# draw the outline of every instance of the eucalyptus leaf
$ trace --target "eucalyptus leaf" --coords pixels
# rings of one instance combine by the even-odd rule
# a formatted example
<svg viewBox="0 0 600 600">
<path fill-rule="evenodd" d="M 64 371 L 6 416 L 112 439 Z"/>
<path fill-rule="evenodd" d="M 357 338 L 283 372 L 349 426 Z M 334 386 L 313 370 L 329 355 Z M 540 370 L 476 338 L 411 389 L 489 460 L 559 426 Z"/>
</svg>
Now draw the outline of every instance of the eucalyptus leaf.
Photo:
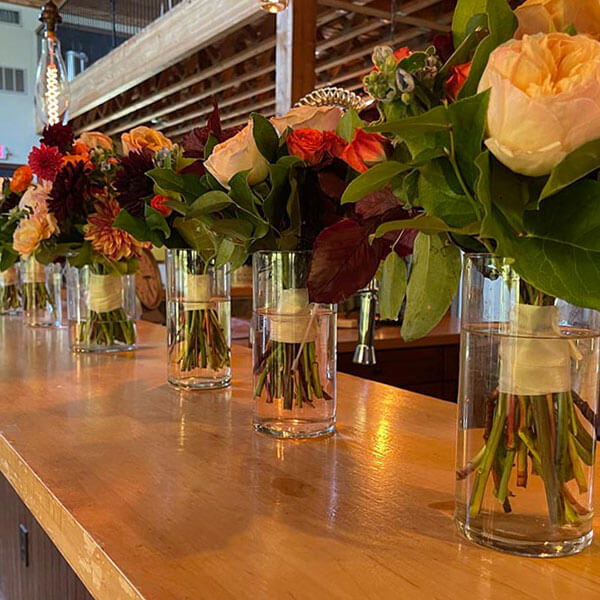
<svg viewBox="0 0 600 600">
<path fill-rule="evenodd" d="M 405 295 L 407 282 L 407 269 L 405 261 L 395 251 L 391 251 L 383 262 L 381 269 L 381 278 L 379 284 L 379 300 L 378 307 L 381 319 L 397 320 L 399 315 Z"/>
<path fill-rule="evenodd" d="M 595 139 L 581 146 L 567 156 L 554 168 L 539 197 L 539 202 L 555 194 L 566 187 L 596 170 L 600 168 L 600 139 Z"/>
<path fill-rule="evenodd" d="M 401 331 L 403 339 L 410 341 L 423 337 L 433 329 L 447 312 L 458 287 L 460 277 L 461 263 L 460 250 L 451 242 L 446 234 L 436 234 L 430 235 L 419 233 L 415 241 L 411 271 L 406 291 L 406 303 Z"/>
</svg>

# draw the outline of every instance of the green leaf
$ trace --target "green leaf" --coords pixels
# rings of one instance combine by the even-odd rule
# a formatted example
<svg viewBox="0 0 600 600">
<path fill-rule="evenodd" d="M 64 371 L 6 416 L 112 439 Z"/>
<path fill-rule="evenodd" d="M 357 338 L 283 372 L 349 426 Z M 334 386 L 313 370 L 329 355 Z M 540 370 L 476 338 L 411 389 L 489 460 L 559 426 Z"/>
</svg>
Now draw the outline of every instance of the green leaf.
<svg viewBox="0 0 600 600">
<path fill-rule="evenodd" d="M 381 270 L 381 276 L 379 288 L 379 301 L 378 305 L 380 317 L 383 319 L 396 320 L 399 315 L 405 295 L 407 282 L 407 268 L 404 259 L 399 256 L 393 249 L 388 255 L 384 261 Z"/>
<path fill-rule="evenodd" d="M 492 158 L 490 163 L 491 169 L 491 198 L 494 205 L 504 216 L 509 225 L 515 233 L 520 234 L 524 233 L 523 216 L 526 209 L 531 200 L 527 178 L 516 174 L 494 158 Z"/>
<path fill-rule="evenodd" d="M 7 248 L 3 248 L 0 253 L 0 273 L 6 270 L 15 264 L 19 257 L 18 253 L 11 249 Z"/>
<path fill-rule="evenodd" d="M 461 263 L 460 251 L 455 245 L 451 243 L 446 234 L 436 234 L 430 235 L 419 233 L 415 241 L 412 266 L 406 292 L 406 304 L 401 332 L 404 339 L 408 341 L 415 340 L 429 333 L 439 322 L 448 310 L 457 289 L 460 277 Z"/>
<path fill-rule="evenodd" d="M 450 232 L 465 235 L 473 235 L 477 234 L 480 226 L 478 222 L 463 228 L 451 228 L 443 221 L 436 217 L 425 215 L 421 215 L 410 219 L 389 221 L 380 225 L 372 236 L 374 238 L 379 238 L 390 232 L 398 232 L 405 229 L 415 229 L 427 233 Z"/>
<path fill-rule="evenodd" d="M 230 262 L 232 272 L 243 265 L 248 257 L 248 250 L 246 246 L 240 245 L 236 245 L 229 262 Z"/>
<path fill-rule="evenodd" d="M 452 67 L 467 63 L 470 59 L 473 48 L 475 48 L 479 41 L 479 32 L 474 30 L 470 32 L 456 49 L 440 70 L 440 71 L 436 79 L 436 83 L 442 84 L 438 87 L 442 88 L 450 75 L 450 71 Z"/>
<path fill-rule="evenodd" d="M 474 16 L 485 13 L 487 8 L 488 0 L 458 0 L 453 14 L 452 29 L 454 47 L 458 49 L 468 35 L 469 26 Z"/>
<path fill-rule="evenodd" d="M 475 212 L 472 205 L 462 191 L 450 164 L 446 159 L 439 159 L 429 163 L 420 169 L 420 176 L 418 182 L 418 203 L 425 211 L 427 215 L 440 218 L 447 224 L 449 229 L 456 228 L 460 229 L 471 223 L 478 221 L 478 216 Z"/>
<path fill-rule="evenodd" d="M 282 159 L 277 164 L 269 165 L 269 173 L 271 188 L 263 204 L 263 210 L 265 218 L 272 223 L 278 223 L 282 217 L 284 204 L 284 198 L 288 198 L 290 189 L 289 182 L 290 168 L 284 164 L 280 164 Z"/>
<path fill-rule="evenodd" d="M 206 160 L 211 154 L 214 148 L 219 142 L 217 138 L 211 133 L 209 135 L 204 148 L 204 159 Z"/>
<path fill-rule="evenodd" d="M 223 265 L 229 262 L 235 250 L 236 246 L 232 240 L 226 238 L 220 241 L 215 260 L 216 266 L 218 267 Z"/>
<path fill-rule="evenodd" d="M 150 229 L 144 220 L 133 216 L 126 209 L 121 209 L 113 224 L 113 226 L 129 233 L 137 240 L 143 242 L 147 241 L 159 247 L 163 245 L 164 243 L 163 239 L 155 232 Z"/>
<path fill-rule="evenodd" d="M 369 126 L 365 128 L 366 131 L 393 134 L 401 138 L 407 135 L 412 135 L 422 133 L 430 133 L 438 131 L 446 131 L 450 130 L 450 123 L 447 110 L 445 106 L 437 106 L 429 111 L 417 116 L 404 118 L 400 120 L 388 121 Z"/>
<path fill-rule="evenodd" d="M 448 113 L 452 127 L 455 154 L 460 171 L 468 186 L 473 189 L 478 172 L 474 162 L 481 152 L 485 132 L 487 113 L 490 95 L 490 89 L 479 94 L 459 100 L 450 104 L 448 108 Z"/>
<path fill-rule="evenodd" d="M 239 242 L 244 243 L 252 239 L 254 228 L 252 224 L 246 220 L 240 219 L 216 219 L 212 226 L 213 231 L 217 233 L 231 238 Z"/>
<path fill-rule="evenodd" d="M 149 229 L 162 232 L 167 239 L 170 234 L 170 228 L 164 216 L 153 208 L 153 207 L 147 204 L 145 206 L 145 214 L 146 224 Z"/>
<path fill-rule="evenodd" d="M 156 168 L 147 172 L 146 175 L 152 179 L 159 187 L 165 190 L 178 193 L 182 193 L 184 190 L 184 181 L 182 176 L 169 169 L 160 168 Z"/>
<path fill-rule="evenodd" d="M 539 200 L 540 202 L 549 197 L 592 172 L 600 168 L 600 139 L 596 139 L 583 145 L 565 157 L 553 170 L 541 193 Z"/>
<path fill-rule="evenodd" d="M 344 192 L 341 199 L 341 204 L 355 203 L 371 193 L 383 188 L 397 175 L 412 168 L 411 166 L 393 161 L 385 161 L 376 165 L 360 175 L 351 182 Z"/>
<path fill-rule="evenodd" d="M 251 113 L 250 117 L 253 121 L 253 134 L 258 150 L 267 161 L 271 163 L 276 163 L 279 145 L 279 137 L 277 131 L 268 119 L 258 113 Z"/>
<path fill-rule="evenodd" d="M 79 268 L 92 263 L 92 249 L 91 242 L 85 241 L 78 252 L 71 255 L 68 259 L 69 264 L 74 267 Z"/>
<path fill-rule="evenodd" d="M 336 130 L 337 134 L 349 143 L 352 141 L 355 129 L 364 127 L 364 123 L 360 118 L 358 114 L 354 109 L 350 108 L 345 113 L 338 123 Z"/>
<path fill-rule="evenodd" d="M 199 197 L 190 207 L 187 214 L 188 217 L 196 217 L 203 215 L 221 211 L 231 205 L 233 201 L 225 192 L 213 190 Z"/>
<path fill-rule="evenodd" d="M 197 219 L 185 219 L 181 217 L 177 217 L 173 223 L 175 228 L 189 247 L 197 251 L 205 258 L 212 257 L 216 249 L 213 236 L 209 233 L 201 222 Z"/>
<path fill-rule="evenodd" d="M 526 212 L 524 221 L 529 235 L 566 244 L 595 252 L 600 252 L 600 183 L 592 180 L 581 180 L 558 193 L 544 202 L 539 210 Z"/>
<path fill-rule="evenodd" d="M 480 43 L 475 51 L 473 58 L 469 75 L 459 94 L 459 98 L 464 98 L 476 94 L 481 77 L 488 62 L 491 52 L 501 44 L 512 38 L 517 26 L 517 19 L 506 0 L 485 0 L 485 11 L 477 11 L 487 13 L 489 34 Z M 479 5 L 483 0 L 460 0 L 459 4 L 463 6 L 467 4 Z"/>
<path fill-rule="evenodd" d="M 286 204 L 286 211 L 289 221 L 289 227 L 281 233 L 280 240 L 281 249 L 286 250 L 291 250 L 296 249 L 301 233 L 302 217 L 297 178 L 291 175 L 290 180 L 290 192 Z"/>
<path fill-rule="evenodd" d="M 172 199 L 170 199 L 166 201 L 165 200 L 164 205 L 170 208 L 181 215 L 186 215 L 188 211 L 188 206 L 184 203 L 180 201 Z"/>
</svg>

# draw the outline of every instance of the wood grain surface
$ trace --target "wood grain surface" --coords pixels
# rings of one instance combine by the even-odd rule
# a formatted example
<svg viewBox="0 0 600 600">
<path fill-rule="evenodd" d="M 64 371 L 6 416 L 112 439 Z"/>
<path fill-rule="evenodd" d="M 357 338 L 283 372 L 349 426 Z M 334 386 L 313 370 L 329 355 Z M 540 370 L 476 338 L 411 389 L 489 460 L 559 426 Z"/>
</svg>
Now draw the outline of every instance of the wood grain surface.
<svg viewBox="0 0 600 600">
<path fill-rule="evenodd" d="M 600 596 L 600 554 L 598 542 L 579 556 L 553 560 L 521 559 L 476 547 L 458 537 L 453 521 L 454 405 L 345 375 L 339 375 L 339 426 L 336 436 L 305 442 L 278 441 L 254 433 L 251 428 L 251 367 L 249 350 L 235 346 L 233 354 L 233 386 L 228 390 L 206 393 L 180 393 L 165 383 L 165 330 L 159 326 L 141 323 L 139 352 L 108 356 L 70 355 L 66 332 L 25 329 L 17 319 L 0 319 L 0 469 L 97 600 L 300 599 L 479 599 L 592 599 Z"/>
</svg>

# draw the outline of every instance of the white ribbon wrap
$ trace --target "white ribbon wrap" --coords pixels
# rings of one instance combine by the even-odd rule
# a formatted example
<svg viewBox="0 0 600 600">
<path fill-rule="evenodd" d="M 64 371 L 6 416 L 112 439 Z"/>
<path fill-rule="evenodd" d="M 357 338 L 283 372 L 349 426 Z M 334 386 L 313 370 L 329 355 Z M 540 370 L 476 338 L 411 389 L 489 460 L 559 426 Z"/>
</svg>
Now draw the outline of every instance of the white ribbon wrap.
<svg viewBox="0 0 600 600">
<path fill-rule="evenodd" d="M 293 343 L 298 343 L 314 341 L 317 334 L 316 322 L 310 313 L 308 292 L 307 288 L 291 288 L 282 291 L 278 301 L 277 311 L 274 315 L 270 315 L 271 327 L 271 339 L 276 342 Z"/>
<path fill-rule="evenodd" d="M 30 257 L 27 261 L 25 265 L 23 281 L 26 283 L 45 283 L 46 278 L 45 275 L 46 271 L 45 266 L 34 259 Z"/>
<path fill-rule="evenodd" d="M 194 310 L 206 309 L 211 307 L 211 278 L 210 274 L 202 274 L 198 275 L 186 273 L 184 280 L 184 288 L 183 292 L 184 300 L 184 309 L 189 311 Z"/>
<path fill-rule="evenodd" d="M 15 266 L 14 266 L 0 273 L 3 285 L 7 287 L 9 286 L 16 285 L 18 281 L 18 272 Z"/>
<path fill-rule="evenodd" d="M 122 280 L 120 276 L 108 275 L 102 275 L 90 273 L 89 279 L 88 296 L 88 309 L 97 313 L 105 313 L 122 307 Z"/>
<path fill-rule="evenodd" d="M 571 348 L 568 339 L 560 338 L 558 307 L 552 306 L 535 306 L 519 304 L 513 308 L 513 320 L 514 326 L 507 337 L 502 337 L 500 343 L 500 374 L 498 388 L 501 393 L 520 395 L 542 395 L 569 391 L 571 387 Z"/>
</svg>

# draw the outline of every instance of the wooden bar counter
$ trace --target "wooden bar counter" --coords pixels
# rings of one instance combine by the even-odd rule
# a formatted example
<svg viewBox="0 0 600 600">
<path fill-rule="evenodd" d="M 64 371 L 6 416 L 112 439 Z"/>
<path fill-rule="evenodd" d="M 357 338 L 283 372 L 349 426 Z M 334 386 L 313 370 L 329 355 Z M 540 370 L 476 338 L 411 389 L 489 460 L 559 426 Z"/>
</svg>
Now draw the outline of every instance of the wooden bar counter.
<svg viewBox="0 0 600 600">
<path fill-rule="evenodd" d="M 229 390 L 207 393 L 183 393 L 170 388 L 165 381 L 165 330 L 143 322 L 139 327 L 141 349 L 135 353 L 108 356 L 74 355 L 68 351 L 67 332 L 26 329 L 15 319 L 1 318 L 0 323 L 0 470 L 96 600 L 309 599 L 531 599 L 582 600 L 600 597 L 600 548 L 597 542 L 580 556 L 556 560 L 521 559 L 476 547 L 460 538 L 453 525 L 455 405 L 345 375 L 339 375 L 338 432 L 331 438 L 302 442 L 280 441 L 253 433 L 251 426 L 251 367 L 249 350 L 235 346 L 233 357 L 233 384 Z M 41 600 L 65 600 L 49 593 L 35 597 Z"/>
</svg>

